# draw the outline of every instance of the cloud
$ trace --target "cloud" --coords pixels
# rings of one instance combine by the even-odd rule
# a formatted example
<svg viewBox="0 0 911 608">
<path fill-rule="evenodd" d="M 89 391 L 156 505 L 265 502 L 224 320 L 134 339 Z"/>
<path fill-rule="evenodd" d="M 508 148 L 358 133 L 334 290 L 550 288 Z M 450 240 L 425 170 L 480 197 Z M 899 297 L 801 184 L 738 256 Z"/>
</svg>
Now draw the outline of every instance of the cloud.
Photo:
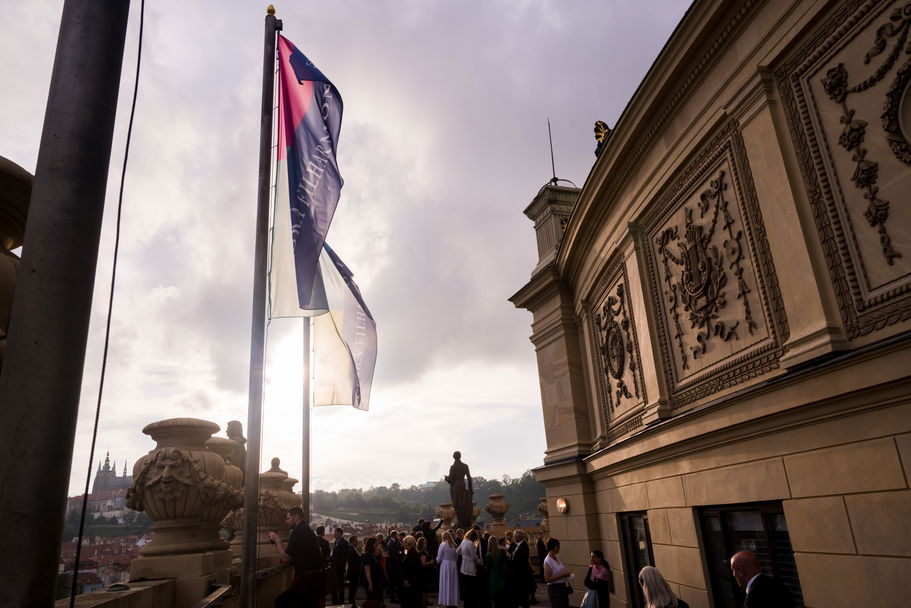
<svg viewBox="0 0 911 608">
<path fill-rule="evenodd" d="M 521 212 L 552 174 L 546 119 L 551 118 L 557 176 L 582 184 L 594 160 L 592 126 L 598 118 L 613 124 L 689 3 L 682 0 L 646 3 L 529 1 L 442 2 L 354 0 L 342 3 L 278 6 L 285 33 L 335 82 L 346 103 L 338 158 L 346 184 L 328 240 L 351 268 L 378 323 L 380 350 L 370 413 L 334 407 L 313 411 L 313 485 L 318 488 L 420 482 L 439 477 L 453 449 L 461 449 L 474 474 L 497 478 L 540 465 L 545 447 L 534 351 L 528 341 L 530 316 L 506 300 L 527 281 L 537 259 L 533 226 Z M 147 5 L 140 86 L 124 200 L 120 258 L 98 446 L 133 462 L 153 446 L 140 430 L 155 419 L 191 415 L 224 424 L 232 418 L 246 422 L 262 57 L 262 6 L 164 0 Z M 56 0 L 47 7 L 0 21 L 0 49 L 12 88 L 0 100 L 0 154 L 34 169 L 62 4 Z M 81 488 L 98 388 L 113 246 L 115 209 L 138 41 L 138 5 L 134 5 L 127 40 L 70 492 Z M 289 322 L 270 326 L 263 462 L 276 455 L 291 473 L 301 471 L 299 325 Z"/>
</svg>

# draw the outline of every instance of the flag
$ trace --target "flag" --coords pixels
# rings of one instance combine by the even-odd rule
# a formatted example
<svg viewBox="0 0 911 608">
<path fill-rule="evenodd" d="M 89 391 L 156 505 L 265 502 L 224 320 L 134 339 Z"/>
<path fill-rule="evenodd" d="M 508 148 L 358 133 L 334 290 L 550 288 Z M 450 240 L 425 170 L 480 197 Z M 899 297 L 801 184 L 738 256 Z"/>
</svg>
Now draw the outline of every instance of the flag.
<svg viewBox="0 0 911 608">
<path fill-rule="evenodd" d="M 320 262 L 318 281 L 328 313 L 313 318 L 313 402 L 314 406 L 329 405 L 351 405 L 358 409 L 367 411 L 377 354 L 377 338 L 376 323 L 365 304 L 351 272 L 328 244 L 324 244 Z"/>
<path fill-rule="evenodd" d="M 342 99 L 335 87 L 289 40 L 278 34 L 278 53 L 279 59 L 277 176 L 279 188 L 283 183 L 287 189 L 287 208 L 275 211 L 288 215 L 298 303 L 301 308 L 309 306 L 313 297 L 314 279 L 322 247 L 338 202 L 343 181 L 337 165 L 336 154 L 343 109 Z"/>
<path fill-rule="evenodd" d="M 342 112 L 342 99 L 332 84 L 291 42 L 279 35 L 279 121 L 276 166 L 276 186 L 272 220 L 269 278 L 269 318 L 308 317 L 312 318 L 312 369 L 313 405 L 350 405 L 367 411 L 377 353 L 376 323 L 365 304 L 351 272 L 324 240 L 339 198 L 342 181 L 336 162 L 336 148 Z"/>
<path fill-rule="evenodd" d="M 308 317 L 312 318 L 313 370 L 313 406 L 348 405 L 367 411 L 377 354 L 377 333 L 375 320 L 366 305 L 349 269 L 328 244 L 324 243 L 315 278 L 311 300 L 305 308 L 283 305 L 280 294 L 294 291 L 286 287 L 295 280 L 290 263 L 283 263 L 282 257 L 290 257 L 290 229 L 287 223 L 283 226 L 278 222 L 281 216 L 276 214 L 272 242 L 272 267 L 270 273 L 270 318 L 293 317 Z M 276 200 L 276 208 L 282 204 Z"/>
</svg>

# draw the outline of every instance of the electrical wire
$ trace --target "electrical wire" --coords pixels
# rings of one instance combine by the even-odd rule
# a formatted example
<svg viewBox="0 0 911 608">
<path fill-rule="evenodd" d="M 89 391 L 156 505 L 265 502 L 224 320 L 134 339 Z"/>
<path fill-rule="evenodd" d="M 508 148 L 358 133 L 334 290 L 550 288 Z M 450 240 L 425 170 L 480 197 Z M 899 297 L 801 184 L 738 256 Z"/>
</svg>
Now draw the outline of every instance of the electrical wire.
<svg viewBox="0 0 911 608">
<path fill-rule="evenodd" d="M 87 512 L 87 505 L 99 424 L 108 352 L 115 287 L 121 228 L 121 223 L 125 177 L 127 169 L 132 131 L 137 99 L 141 62 L 145 0 L 141 0 L 135 79 L 120 182 L 115 229 L 115 241 L 105 334 L 98 394 L 88 466 L 82 504 L 82 510 L 75 554 L 75 560 L 69 602 L 70 608 L 74 608 L 77 588 L 82 543 Z"/>
</svg>

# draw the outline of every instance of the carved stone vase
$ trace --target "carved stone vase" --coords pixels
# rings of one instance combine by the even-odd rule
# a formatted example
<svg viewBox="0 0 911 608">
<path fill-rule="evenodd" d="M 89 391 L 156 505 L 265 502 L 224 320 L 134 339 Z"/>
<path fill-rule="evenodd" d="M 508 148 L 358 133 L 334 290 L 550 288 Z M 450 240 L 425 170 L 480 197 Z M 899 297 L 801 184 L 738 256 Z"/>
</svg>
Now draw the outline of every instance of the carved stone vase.
<svg viewBox="0 0 911 608">
<path fill-rule="evenodd" d="M 268 539 L 268 532 L 275 531 L 283 542 L 287 541 L 290 532 L 286 520 L 288 508 L 301 506 L 300 497 L 293 492 L 293 487 L 299 481 L 289 477 L 287 473 L 279 468 L 280 462 L 278 458 L 273 458 L 270 469 L 260 474 L 257 527 L 257 542 L 261 559 L 268 561 L 277 561 L 278 557 Z M 244 508 L 237 508 L 223 520 L 222 526 L 230 529 L 235 533 L 231 544 L 232 555 L 240 558 L 245 518 Z"/>
<path fill-rule="evenodd" d="M 243 472 L 233 461 L 238 445 L 234 440 L 222 437 L 212 437 L 206 443 L 207 447 L 221 456 L 225 462 L 225 467 L 224 480 L 231 486 L 239 490 L 243 490 Z"/>
<path fill-rule="evenodd" d="M 126 504 L 131 509 L 145 512 L 154 522 L 151 528 L 153 540 L 139 551 L 142 556 L 171 555 L 226 550 L 229 546 L 218 534 L 221 520 L 231 509 L 240 505 L 242 492 L 225 481 L 225 460 L 206 446 L 206 441 L 220 428 L 216 423 L 192 418 L 173 418 L 149 424 L 142 431 L 157 442 L 157 446 L 134 465 L 133 486 L 127 491 Z"/>
<path fill-rule="evenodd" d="M 485 510 L 490 514 L 493 519 L 494 523 L 503 523 L 505 515 L 510 506 L 508 503 L 503 500 L 505 494 L 495 494 L 488 495 L 490 502 L 485 506 Z"/>
<path fill-rule="evenodd" d="M 541 523 L 542 533 L 548 534 L 549 530 L 549 517 L 548 506 L 546 497 L 541 497 L 537 506 L 537 510 L 541 516 Z"/>
<path fill-rule="evenodd" d="M 451 503 L 441 503 L 439 507 L 436 511 L 436 515 L 442 520 L 441 532 L 449 530 L 452 528 L 452 521 L 456 513 L 455 509 Z"/>
</svg>

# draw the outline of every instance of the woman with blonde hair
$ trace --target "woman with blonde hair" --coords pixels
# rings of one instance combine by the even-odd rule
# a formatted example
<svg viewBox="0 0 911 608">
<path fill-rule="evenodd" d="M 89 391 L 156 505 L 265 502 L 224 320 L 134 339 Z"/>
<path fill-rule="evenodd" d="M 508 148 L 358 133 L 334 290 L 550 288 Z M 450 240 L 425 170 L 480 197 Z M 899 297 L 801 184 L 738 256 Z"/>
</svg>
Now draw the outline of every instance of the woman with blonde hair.
<svg viewBox="0 0 911 608">
<path fill-rule="evenodd" d="M 674 595 L 665 579 L 657 569 L 651 566 L 646 566 L 640 571 L 638 580 L 643 592 L 646 603 L 646 608 L 689 608 L 688 604 Z"/>
<path fill-rule="evenodd" d="M 443 532 L 436 560 L 439 565 L 439 573 L 438 604 L 442 606 L 454 608 L 459 605 L 459 583 L 457 563 L 457 549 L 450 531 Z"/>
</svg>

